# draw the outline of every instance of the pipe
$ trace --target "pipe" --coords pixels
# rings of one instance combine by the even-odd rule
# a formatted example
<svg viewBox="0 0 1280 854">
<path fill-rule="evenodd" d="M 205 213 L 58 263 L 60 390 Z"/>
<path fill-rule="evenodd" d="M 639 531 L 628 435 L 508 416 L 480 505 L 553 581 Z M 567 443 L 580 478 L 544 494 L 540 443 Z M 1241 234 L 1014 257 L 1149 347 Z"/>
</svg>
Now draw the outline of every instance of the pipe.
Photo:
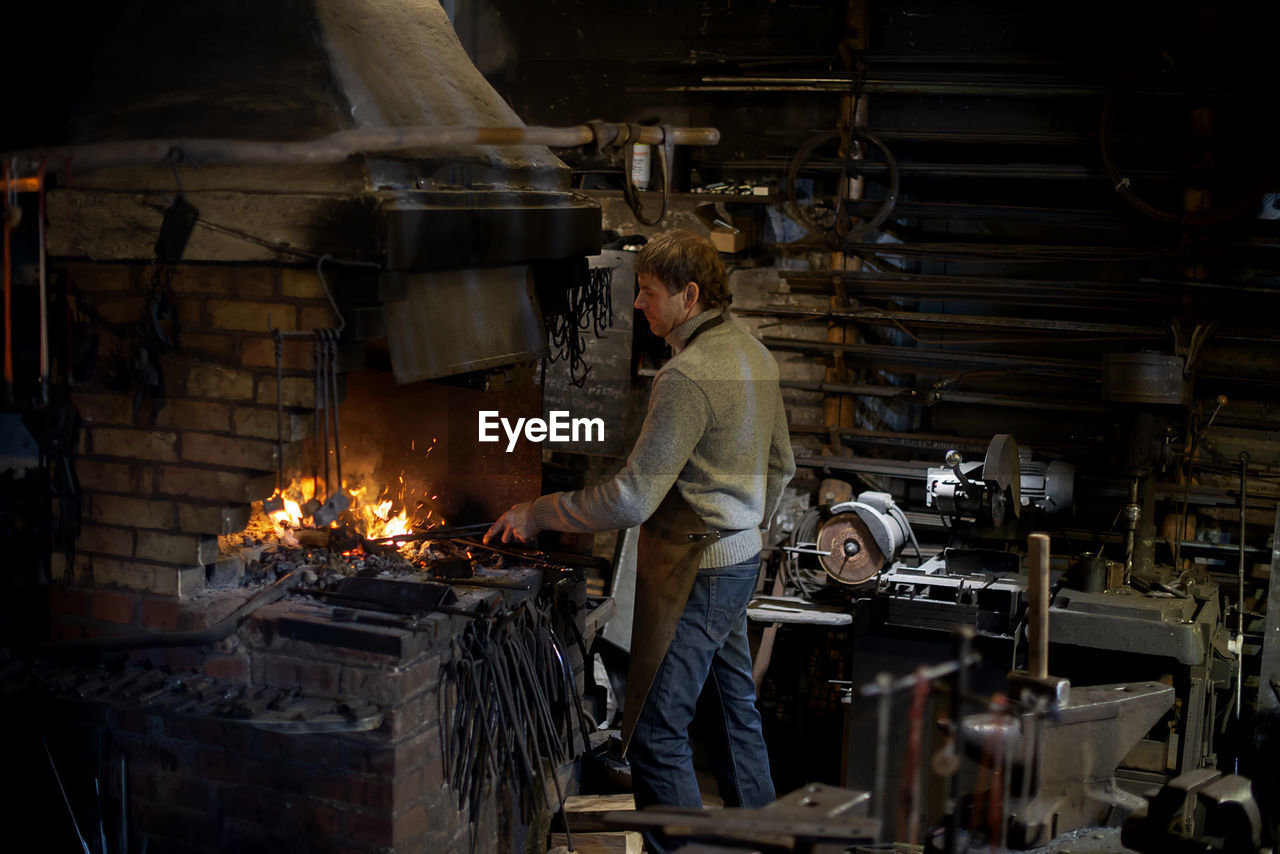
<svg viewBox="0 0 1280 854">
<path fill-rule="evenodd" d="M 1027 614 L 1028 660 L 1027 671 L 1032 678 L 1043 679 L 1048 678 L 1048 648 L 1050 536 L 1044 533 L 1034 533 L 1029 536 L 1028 551 L 1028 603 Z"/>
<path fill-rule="evenodd" d="M 48 172 L 65 171 L 73 162 L 77 173 L 112 168 L 159 165 L 177 155 L 202 166 L 251 165 L 314 165 L 339 163 L 356 154 L 404 154 L 424 149 L 488 146 L 538 145 L 554 148 L 571 148 L 591 144 L 606 146 L 632 143 L 661 144 L 667 142 L 665 128 L 617 123 L 602 123 L 561 128 L 541 127 L 434 127 L 416 126 L 343 130 L 317 139 L 300 142 L 283 142 L 225 139 L 158 139 L 121 141 L 25 150 L 0 154 L 5 161 L 16 160 L 21 171 L 34 170 L 43 158 L 48 160 Z M 674 145 L 708 146 L 717 144 L 721 136 L 716 128 L 670 128 Z"/>
</svg>

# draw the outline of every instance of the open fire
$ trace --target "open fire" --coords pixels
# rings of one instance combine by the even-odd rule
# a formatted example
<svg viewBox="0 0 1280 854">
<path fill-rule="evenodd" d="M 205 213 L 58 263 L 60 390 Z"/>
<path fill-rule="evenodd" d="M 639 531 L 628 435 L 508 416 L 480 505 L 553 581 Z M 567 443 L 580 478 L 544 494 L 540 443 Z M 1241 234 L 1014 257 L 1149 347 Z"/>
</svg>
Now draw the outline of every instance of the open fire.
<svg viewBox="0 0 1280 854">
<path fill-rule="evenodd" d="M 401 475 L 396 484 L 378 487 L 366 482 L 343 491 L 345 509 L 325 525 L 318 523 L 316 509 L 328 502 L 322 478 L 299 477 L 266 502 L 255 502 L 251 521 L 242 533 L 220 539 L 223 556 L 241 557 L 245 562 L 244 582 L 268 581 L 298 567 L 320 579 L 341 576 L 380 577 L 429 574 L 436 575 L 468 575 L 490 563 L 500 566 L 502 557 L 486 550 L 477 550 L 468 535 L 480 535 L 483 525 L 462 529 L 446 528 L 446 519 L 431 506 L 438 497 L 409 492 Z M 443 536 L 436 538 L 429 536 L 438 529 Z"/>
<path fill-rule="evenodd" d="M 442 525 L 443 518 L 433 518 L 434 512 L 419 501 L 416 509 L 426 509 L 420 520 L 410 517 L 404 494 L 404 480 L 401 476 L 399 495 L 391 498 L 389 486 L 377 491 L 378 497 L 372 500 L 368 497 L 373 491 L 368 485 L 347 489 L 346 494 L 349 499 L 349 508 L 327 525 L 309 527 L 351 528 L 369 540 L 387 539 Z M 301 478 L 293 481 L 280 495 L 284 508 L 264 514 L 274 526 L 280 540 L 291 545 L 298 544 L 294 532 L 306 528 L 305 522 L 311 515 L 304 508 L 314 507 L 320 503 L 317 480 L 313 478 Z M 263 513 L 262 504 L 256 504 L 255 514 Z"/>
</svg>

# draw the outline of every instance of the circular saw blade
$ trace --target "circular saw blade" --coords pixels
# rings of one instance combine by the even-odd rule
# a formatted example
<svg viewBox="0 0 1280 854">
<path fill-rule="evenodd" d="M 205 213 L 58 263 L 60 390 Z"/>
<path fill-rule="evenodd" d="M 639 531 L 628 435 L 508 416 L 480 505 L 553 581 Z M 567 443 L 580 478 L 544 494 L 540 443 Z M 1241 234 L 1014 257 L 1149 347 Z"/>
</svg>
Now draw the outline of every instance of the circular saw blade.
<svg viewBox="0 0 1280 854">
<path fill-rule="evenodd" d="M 836 581 L 848 585 L 856 585 L 866 582 L 877 574 L 885 563 L 885 556 L 877 544 L 868 526 L 853 512 L 834 515 L 820 528 L 817 540 L 817 548 L 824 553 L 819 559 L 826 573 Z"/>
<path fill-rule="evenodd" d="M 993 437 L 985 456 L 982 471 L 982 480 L 989 482 L 994 481 L 1001 490 L 1007 490 L 1009 497 L 1009 507 L 1014 517 L 1020 516 L 1021 503 L 1020 498 L 1020 460 L 1016 439 L 1010 434 L 998 434 Z"/>
</svg>

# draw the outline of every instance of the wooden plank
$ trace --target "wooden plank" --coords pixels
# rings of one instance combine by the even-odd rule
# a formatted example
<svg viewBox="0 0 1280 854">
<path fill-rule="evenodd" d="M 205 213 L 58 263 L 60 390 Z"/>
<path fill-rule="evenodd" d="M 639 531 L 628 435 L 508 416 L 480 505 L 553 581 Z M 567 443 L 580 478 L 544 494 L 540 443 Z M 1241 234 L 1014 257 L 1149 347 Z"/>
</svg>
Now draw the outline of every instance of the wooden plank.
<svg viewBox="0 0 1280 854">
<path fill-rule="evenodd" d="M 553 852 L 566 852 L 571 851 L 577 854 L 641 854 L 643 847 L 641 834 L 633 831 L 621 832 L 573 833 L 574 849 L 568 849 L 566 834 L 551 833 L 551 844 Z"/>
<path fill-rule="evenodd" d="M 604 813 L 620 811 L 634 811 L 634 800 L 632 794 L 613 794 L 611 795 L 578 795 L 569 797 L 564 804 L 564 816 L 576 840 L 579 832 L 587 833 L 613 830 L 603 823 Z M 553 828 L 562 830 L 564 826 L 560 814 L 553 817 Z"/>
<path fill-rule="evenodd" d="M 564 810 L 571 818 L 575 815 L 600 812 L 635 810 L 633 794 L 608 794 L 606 795 L 577 795 L 569 797 L 565 802 Z"/>
</svg>

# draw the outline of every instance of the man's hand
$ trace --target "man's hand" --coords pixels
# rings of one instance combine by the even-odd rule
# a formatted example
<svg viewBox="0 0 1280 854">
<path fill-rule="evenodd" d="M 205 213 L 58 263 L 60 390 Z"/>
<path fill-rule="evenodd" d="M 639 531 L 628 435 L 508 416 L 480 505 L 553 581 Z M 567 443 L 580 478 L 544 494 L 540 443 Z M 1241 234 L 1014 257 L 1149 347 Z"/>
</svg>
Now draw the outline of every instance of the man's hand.
<svg viewBox="0 0 1280 854">
<path fill-rule="evenodd" d="M 535 523 L 532 502 L 523 502 L 513 506 L 496 521 L 483 536 L 483 543 L 488 544 L 495 540 L 504 543 L 513 541 L 526 542 L 533 539 L 542 529 Z"/>
</svg>

